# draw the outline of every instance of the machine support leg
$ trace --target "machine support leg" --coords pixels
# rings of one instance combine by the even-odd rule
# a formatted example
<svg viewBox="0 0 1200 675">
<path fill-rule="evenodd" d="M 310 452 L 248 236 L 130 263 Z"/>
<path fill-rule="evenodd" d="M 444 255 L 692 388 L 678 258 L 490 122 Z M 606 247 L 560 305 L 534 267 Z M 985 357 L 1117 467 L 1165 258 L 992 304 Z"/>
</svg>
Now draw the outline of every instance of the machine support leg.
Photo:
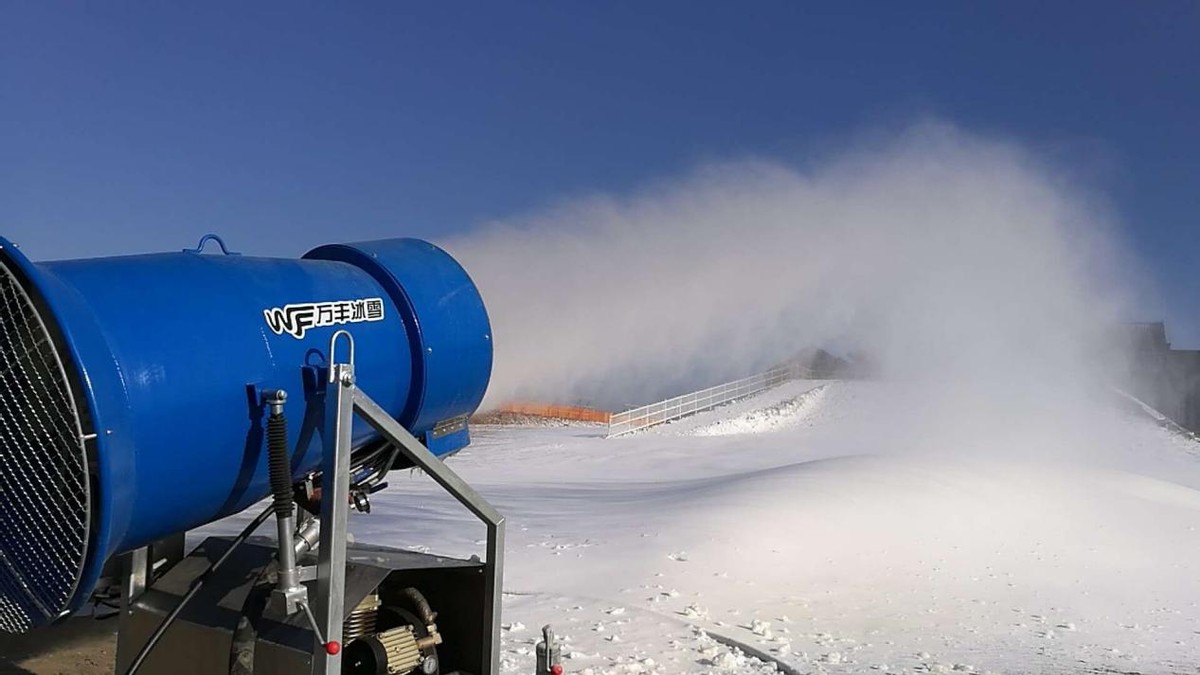
<svg viewBox="0 0 1200 675">
<path fill-rule="evenodd" d="M 500 623 L 503 587 L 503 554 L 505 546 L 505 523 L 502 516 L 496 524 L 488 524 L 485 592 L 487 605 L 484 625 L 485 633 L 485 652 L 489 659 L 492 674 L 500 675 Z"/>
<path fill-rule="evenodd" d="M 125 554 L 123 564 L 123 576 L 121 604 L 122 611 L 128 611 L 132 604 L 147 588 L 151 571 L 150 547 L 142 547 Z"/>
<path fill-rule="evenodd" d="M 341 652 L 345 606 L 346 540 L 348 526 L 350 469 L 353 413 L 354 369 L 352 364 L 333 364 L 330 369 L 331 381 L 327 384 L 322 478 L 321 521 L 318 570 L 317 574 L 318 586 L 316 618 L 320 628 L 318 642 L 313 648 L 313 675 L 339 675 L 342 668 Z M 320 644 L 322 638 L 327 642 Z"/>
</svg>

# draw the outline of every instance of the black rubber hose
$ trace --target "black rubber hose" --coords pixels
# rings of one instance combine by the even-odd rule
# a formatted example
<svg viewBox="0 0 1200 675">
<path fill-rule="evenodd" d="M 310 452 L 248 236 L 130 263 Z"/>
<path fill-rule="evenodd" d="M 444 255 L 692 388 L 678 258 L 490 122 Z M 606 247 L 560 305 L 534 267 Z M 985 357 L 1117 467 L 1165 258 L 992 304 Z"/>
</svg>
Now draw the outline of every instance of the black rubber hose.
<svg viewBox="0 0 1200 675">
<path fill-rule="evenodd" d="M 413 587 L 409 587 L 402 590 L 402 595 L 409 599 L 420 618 L 428 625 L 435 623 L 437 614 L 431 608 L 427 600 L 420 591 Z"/>
<path fill-rule="evenodd" d="M 268 418 L 267 427 L 269 474 L 273 496 L 274 511 L 278 517 L 285 518 L 294 515 L 293 491 L 286 417 L 282 412 L 278 413 L 272 412 Z"/>
</svg>

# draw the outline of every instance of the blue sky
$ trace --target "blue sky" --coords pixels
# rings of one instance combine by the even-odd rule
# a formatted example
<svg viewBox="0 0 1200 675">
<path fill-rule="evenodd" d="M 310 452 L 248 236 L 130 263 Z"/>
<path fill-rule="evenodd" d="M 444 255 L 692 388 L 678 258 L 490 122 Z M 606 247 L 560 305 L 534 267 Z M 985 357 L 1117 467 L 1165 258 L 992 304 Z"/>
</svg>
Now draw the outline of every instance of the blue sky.
<svg viewBox="0 0 1200 675">
<path fill-rule="evenodd" d="M 238 248 L 262 254 L 295 254 L 323 241 L 407 235 L 437 238 L 578 195 L 626 191 L 714 159 L 763 156 L 798 162 L 866 130 L 932 114 L 974 131 L 1020 140 L 1085 178 L 1113 203 L 1127 226 L 1127 239 L 1156 276 L 1173 339 L 1178 346 L 1200 346 L 1200 82 L 1200 3 L 892 3 L 576 3 L 75 3 L 9 2 L 0 3 L 0 231 L 37 259 L 179 249 L 207 231 L 223 232 Z"/>
</svg>

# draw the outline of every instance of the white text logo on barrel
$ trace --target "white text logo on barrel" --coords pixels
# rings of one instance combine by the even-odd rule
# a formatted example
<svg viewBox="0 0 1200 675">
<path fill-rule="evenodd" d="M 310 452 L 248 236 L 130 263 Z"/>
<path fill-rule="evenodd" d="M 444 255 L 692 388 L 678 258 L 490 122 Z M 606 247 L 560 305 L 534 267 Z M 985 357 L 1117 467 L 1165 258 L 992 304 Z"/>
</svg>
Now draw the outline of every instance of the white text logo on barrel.
<svg viewBox="0 0 1200 675">
<path fill-rule="evenodd" d="M 354 323 L 380 321 L 384 319 L 384 306 L 382 298 L 366 298 L 362 299 L 314 303 L 289 304 L 282 307 L 276 307 L 263 310 L 264 317 L 269 328 L 277 335 L 288 334 L 298 339 L 302 339 L 308 329 Z"/>
</svg>

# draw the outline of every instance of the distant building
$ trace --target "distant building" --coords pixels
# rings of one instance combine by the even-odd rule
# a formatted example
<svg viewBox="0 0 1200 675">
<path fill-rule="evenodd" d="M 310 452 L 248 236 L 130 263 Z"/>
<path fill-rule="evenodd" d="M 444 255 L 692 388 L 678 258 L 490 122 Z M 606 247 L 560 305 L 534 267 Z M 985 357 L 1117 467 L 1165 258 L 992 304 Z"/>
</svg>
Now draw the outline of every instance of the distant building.
<svg viewBox="0 0 1200 675">
<path fill-rule="evenodd" d="M 1180 425 L 1194 432 L 1200 432 L 1200 350 L 1179 350 L 1170 348 L 1164 322 L 1124 324 L 1120 336 L 1121 346 L 1129 356 L 1131 369 L 1129 387 L 1134 395 Z"/>
<path fill-rule="evenodd" d="M 1166 336 L 1165 322 L 1142 322 L 1125 324 L 1124 337 L 1126 341 L 1126 347 L 1137 353 L 1146 354 L 1157 354 L 1169 350 L 1170 346 Z"/>
</svg>

